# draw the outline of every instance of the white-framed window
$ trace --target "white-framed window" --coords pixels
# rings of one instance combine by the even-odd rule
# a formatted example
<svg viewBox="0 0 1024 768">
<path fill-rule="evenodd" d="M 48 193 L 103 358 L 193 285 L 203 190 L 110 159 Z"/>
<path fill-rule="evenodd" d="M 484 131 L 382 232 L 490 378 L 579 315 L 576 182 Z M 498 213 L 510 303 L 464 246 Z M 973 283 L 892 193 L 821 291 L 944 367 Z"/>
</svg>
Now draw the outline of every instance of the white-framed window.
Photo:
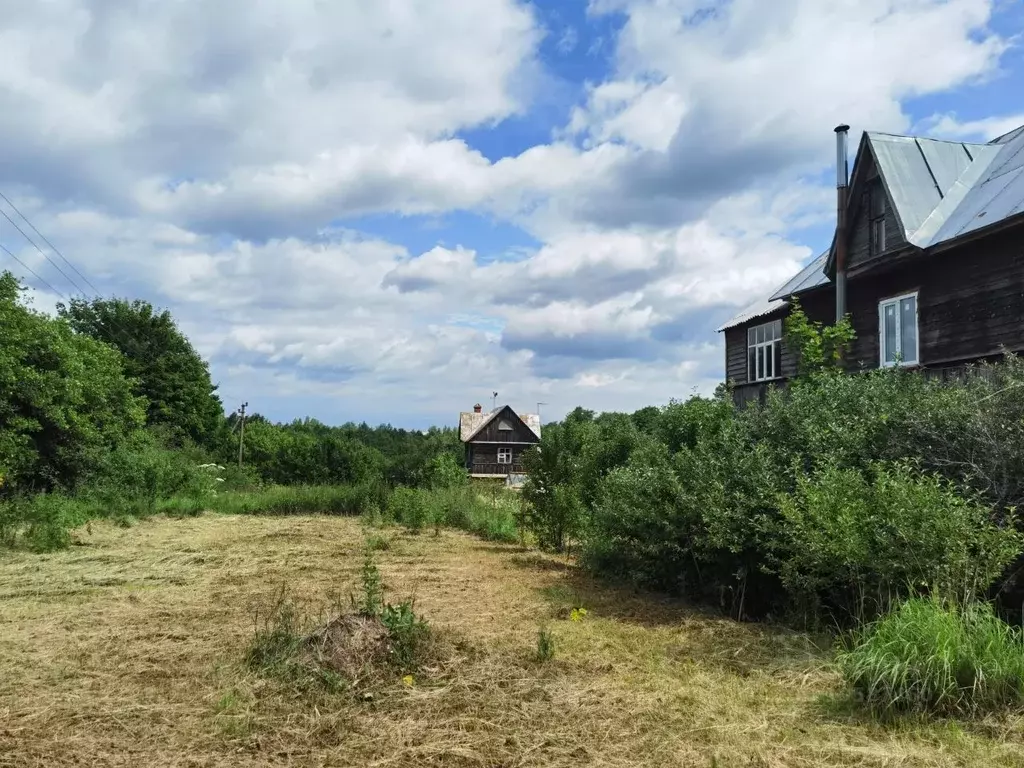
<svg viewBox="0 0 1024 768">
<path fill-rule="evenodd" d="M 507 420 L 501 419 L 498 424 L 498 431 L 513 431 L 513 426 Z"/>
<path fill-rule="evenodd" d="M 918 294 L 914 292 L 880 301 L 879 307 L 880 366 L 887 367 L 898 365 L 915 365 L 919 363 L 918 324 L 918 311 L 917 306 Z"/>
<path fill-rule="evenodd" d="M 512 448 L 498 448 L 497 457 L 498 464 L 512 464 Z"/>
<path fill-rule="evenodd" d="M 748 382 L 754 382 L 770 380 L 781 376 L 782 320 L 775 321 L 749 328 L 748 333 Z"/>
</svg>

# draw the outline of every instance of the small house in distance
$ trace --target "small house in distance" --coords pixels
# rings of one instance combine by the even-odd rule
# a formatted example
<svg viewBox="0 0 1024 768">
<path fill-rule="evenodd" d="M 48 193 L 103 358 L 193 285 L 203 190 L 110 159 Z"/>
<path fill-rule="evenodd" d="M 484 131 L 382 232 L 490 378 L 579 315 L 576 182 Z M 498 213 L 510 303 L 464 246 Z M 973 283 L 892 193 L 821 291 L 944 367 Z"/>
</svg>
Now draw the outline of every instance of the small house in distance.
<svg viewBox="0 0 1024 768">
<path fill-rule="evenodd" d="M 465 466 L 471 476 L 481 478 L 506 478 L 510 475 L 519 475 L 523 473 L 522 455 L 532 446 L 539 442 L 541 429 L 539 414 L 518 414 L 507 404 L 487 413 L 483 412 L 481 405 L 477 404 L 471 412 L 461 412 L 459 421 L 461 441 L 465 444 Z"/>
</svg>

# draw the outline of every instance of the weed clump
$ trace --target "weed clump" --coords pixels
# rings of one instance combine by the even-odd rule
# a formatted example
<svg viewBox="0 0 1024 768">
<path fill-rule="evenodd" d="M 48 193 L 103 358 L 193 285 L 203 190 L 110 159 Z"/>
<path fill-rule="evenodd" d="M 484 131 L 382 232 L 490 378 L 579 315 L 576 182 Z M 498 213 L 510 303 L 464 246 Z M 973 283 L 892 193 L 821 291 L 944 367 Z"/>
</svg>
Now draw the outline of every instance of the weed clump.
<svg viewBox="0 0 1024 768">
<path fill-rule="evenodd" d="M 304 688 L 315 686 L 330 692 L 347 690 L 400 675 L 408 675 L 419 670 L 430 648 L 431 634 L 428 623 L 416 614 L 411 599 L 395 605 L 385 602 L 382 578 L 373 556 L 373 549 L 368 545 L 362 570 L 361 597 L 350 599 L 351 611 L 336 610 L 333 617 L 322 623 L 311 622 L 282 591 L 273 608 L 262 623 L 258 621 L 245 658 L 247 666 L 258 673 Z"/>
<path fill-rule="evenodd" d="M 1024 639 L 1020 631 L 1002 621 L 988 604 L 972 602 L 962 606 L 943 602 L 937 598 L 916 598 L 908 601 L 896 610 L 865 629 L 852 649 L 839 655 L 839 667 L 860 701 L 874 714 L 885 716 L 909 713 L 972 716 L 1024 705 Z"/>
<path fill-rule="evenodd" d="M 542 626 L 538 631 L 536 652 L 535 657 L 538 662 L 545 663 L 553 660 L 555 653 L 555 640 L 552 631 L 548 628 Z"/>
</svg>

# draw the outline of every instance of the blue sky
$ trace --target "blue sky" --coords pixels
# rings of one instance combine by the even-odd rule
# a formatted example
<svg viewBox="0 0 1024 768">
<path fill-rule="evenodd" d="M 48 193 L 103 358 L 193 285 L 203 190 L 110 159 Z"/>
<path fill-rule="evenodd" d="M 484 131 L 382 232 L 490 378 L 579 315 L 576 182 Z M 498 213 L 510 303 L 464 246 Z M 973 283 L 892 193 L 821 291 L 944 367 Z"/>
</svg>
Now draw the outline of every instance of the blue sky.
<svg viewBox="0 0 1024 768">
<path fill-rule="evenodd" d="M 712 389 L 722 376 L 722 345 L 714 327 L 784 281 L 830 240 L 834 205 L 832 127 L 842 121 L 862 129 L 984 141 L 1024 122 L 1024 5 L 1006 0 L 871 0 L 825 3 L 814 0 L 643 0 L 435 2 L 418 6 L 306 0 L 257 8 L 240 0 L 164 4 L 139 13 L 140 1 L 63 0 L 25 6 L 2 20 L 6 61 L 0 73 L 1 188 L 102 292 L 145 298 L 170 309 L 208 360 L 229 410 L 243 400 L 270 418 L 381 422 L 417 427 L 446 423 L 494 390 L 521 410 L 546 401 L 545 417 L 557 417 L 576 406 L 625 411 Z M 0 227 L 0 240 L 65 296 L 77 291 L 9 227 Z M 60 298 L 38 283 L 35 304 L 45 309 Z"/>
</svg>

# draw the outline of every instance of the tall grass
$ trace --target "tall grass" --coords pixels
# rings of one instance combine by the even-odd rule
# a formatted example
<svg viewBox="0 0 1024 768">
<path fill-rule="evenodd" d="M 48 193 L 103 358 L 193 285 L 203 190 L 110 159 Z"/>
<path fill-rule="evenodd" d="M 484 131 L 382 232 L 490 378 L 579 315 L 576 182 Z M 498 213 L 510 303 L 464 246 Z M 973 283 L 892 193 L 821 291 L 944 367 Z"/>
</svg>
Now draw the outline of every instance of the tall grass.
<svg viewBox="0 0 1024 768">
<path fill-rule="evenodd" d="M 302 514 L 361 515 L 371 526 L 393 521 L 413 531 L 444 527 L 458 528 L 492 541 L 511 542 L 518 540 L 519 496 L 513 493 L 481 494 L 468 486 L 432 489 L 398 488 L 390 492 L 378 484 L 302 486 L 267 486 L 262 488 L 179 493 L 167 496 L 152 495 L 144 504 L 137 503 L 136 495 L 126 491 L 124 498 L 116 497 L 116 485 L 105 486 L 102 494 L 89 491 L 72 497 L 55 494 L 0 501 L 0 546 L 18 546 L 40 551 L 65 548 L 71 541 L 70 530 L 96 518 L 127 520 L 159 514 L 181 517 L 194 516 L 207 511 L 236 515 L 297 515 Z"/>
<path fill-rule="evenodd" d="M 388 518 L 412 531 L 419 531 L 429 526 L 461 529 L 491 541 L 514 542 L 519 538 L 518 518 L 520 499 L 514 492 L 503 492 L 492 495 L 481 494 L 470 486 L 455 486 L 450 488 L 428 489 L 399 488 L 395 490 L 388 499 L 386 509 Z"/>
<path fill-rule="evenodd" d="M 335 485 L 331 486 L 270 486 L 254 490 L 221 492 L 209 500 L 209 510 L 226 514 L 275 514 L 279 515 L 308 514 L 359 515 L 372 504 L 378 503 L 381 493 L 379 487 L 368 485 L 353 486 Z"/>
<path fill-rule="evenodd" d="M 988 604 L 972 602 L 962 606 L 944 602 L 937 598 L 915 598 L 863 630 L 853 648 L 839 655 L 838 662 L 843 675 L 865 705 L 875 714 L 929 713 L 971 716 L 1010 707 L 1024 707 L 1024 639 L 1020 631 L 999 619 Z"/>
</svg>

